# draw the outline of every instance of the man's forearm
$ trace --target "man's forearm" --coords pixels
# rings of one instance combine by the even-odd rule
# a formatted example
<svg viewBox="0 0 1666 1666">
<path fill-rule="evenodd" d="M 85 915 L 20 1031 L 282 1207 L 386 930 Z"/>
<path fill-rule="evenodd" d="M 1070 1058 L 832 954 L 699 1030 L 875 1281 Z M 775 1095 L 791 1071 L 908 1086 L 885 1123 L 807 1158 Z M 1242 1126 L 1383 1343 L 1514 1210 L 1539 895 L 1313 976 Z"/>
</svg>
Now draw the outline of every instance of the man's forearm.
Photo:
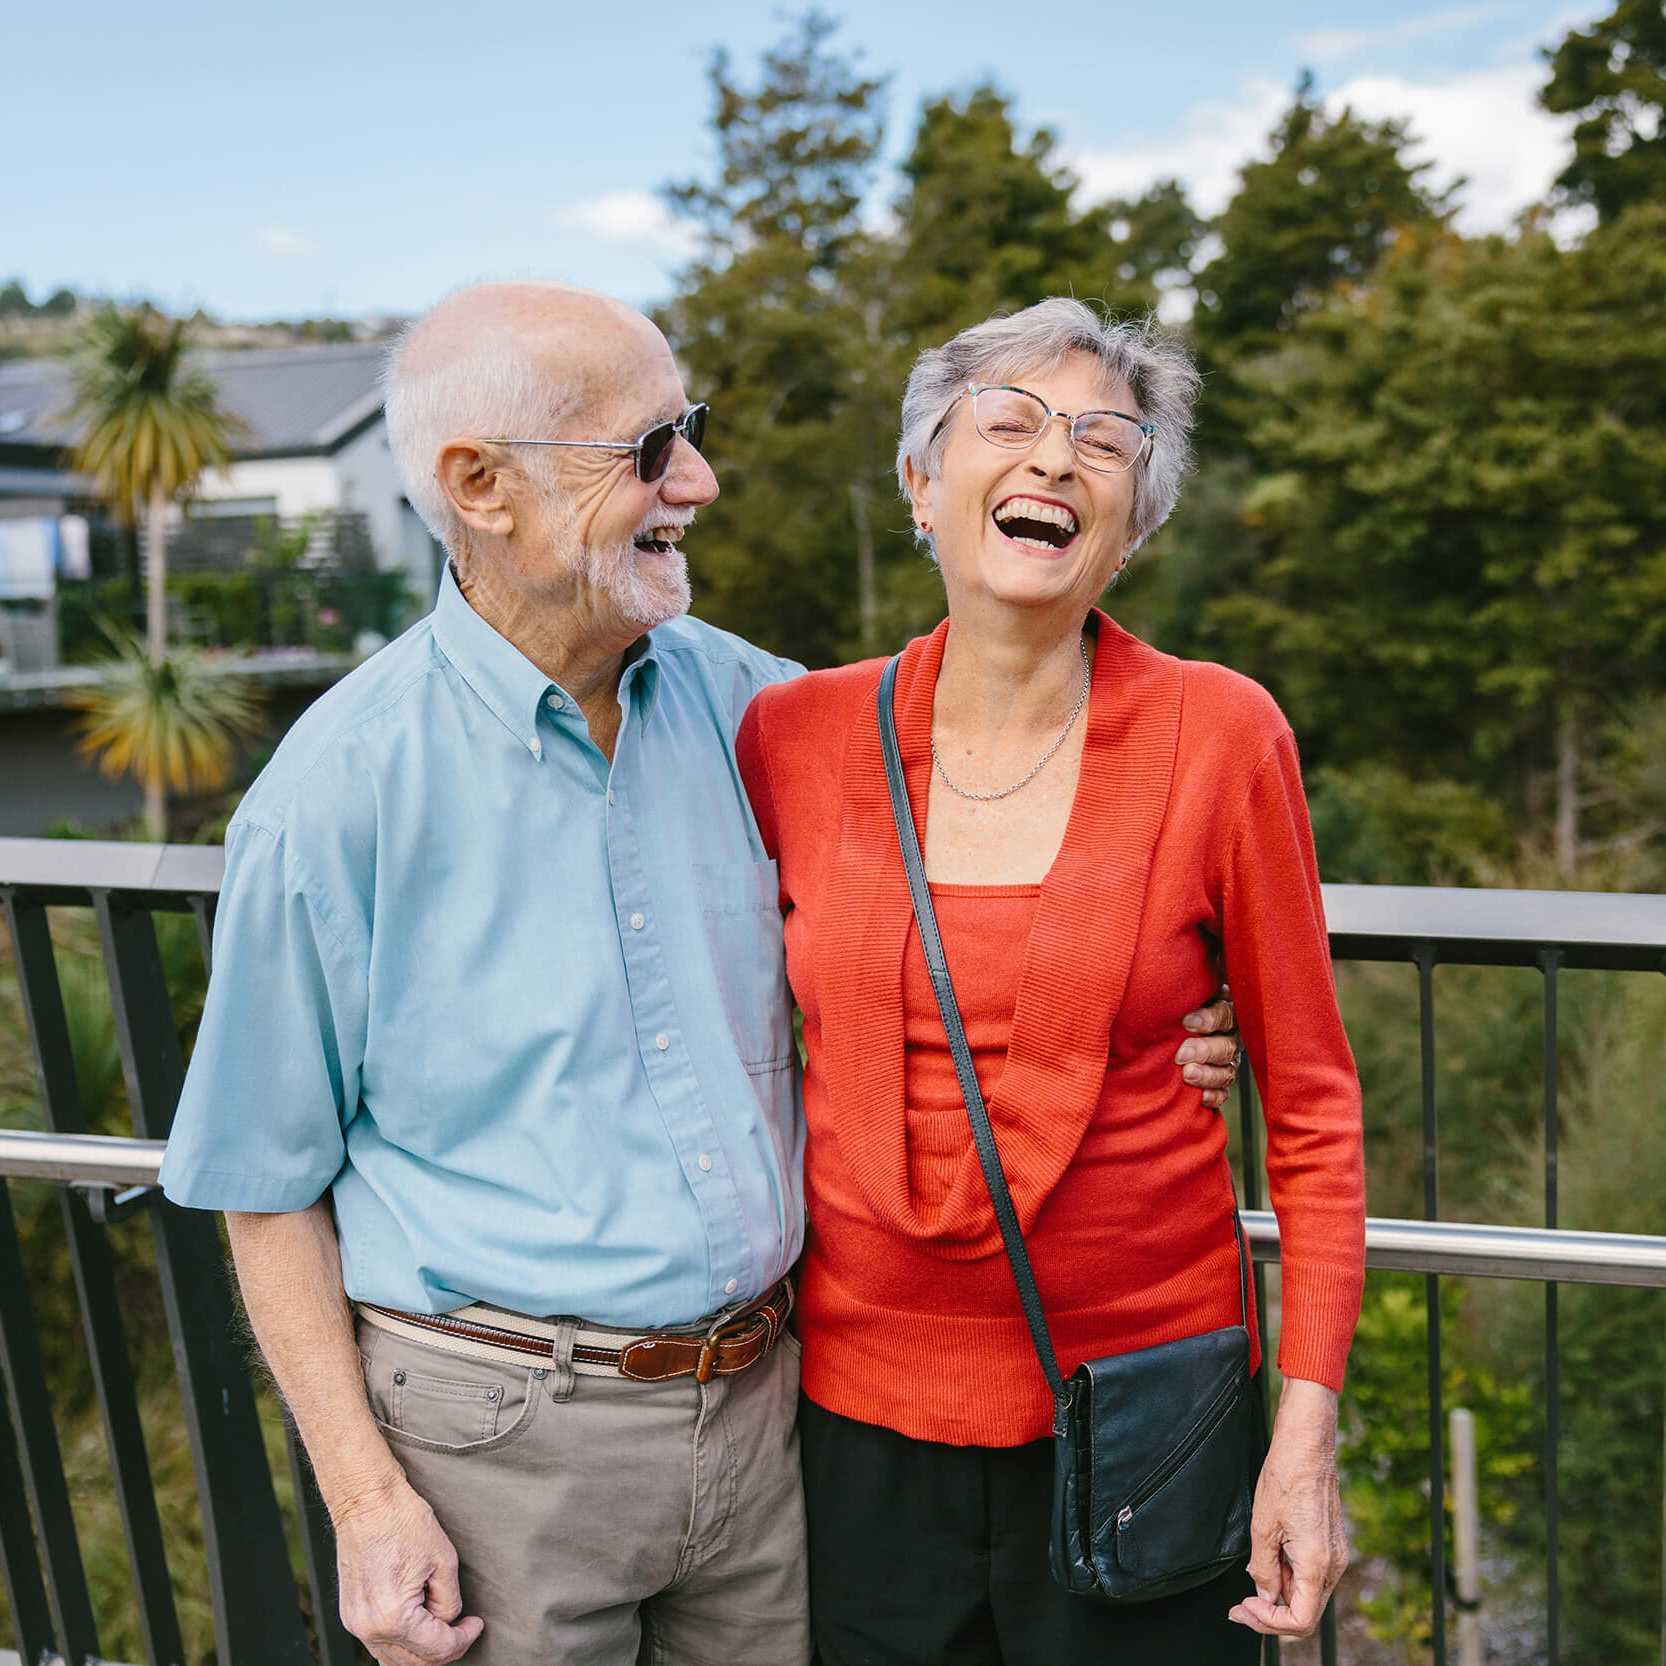
<svg viewBox="0 0 1666 1666">
<path fill-rule="evenodd" d="M 227 1212 L 226 1221 L 243 1300 L 255 1335 L 310 1457 L 323 1499 L 334 1519 L 406 1478 L 377 1427 L 365 1395 L 351 1311 L 343 1288 L 339 1251 L 329 1204 L 323 1199 L 304 1211 L 276 1214 Z"/>
</svg>

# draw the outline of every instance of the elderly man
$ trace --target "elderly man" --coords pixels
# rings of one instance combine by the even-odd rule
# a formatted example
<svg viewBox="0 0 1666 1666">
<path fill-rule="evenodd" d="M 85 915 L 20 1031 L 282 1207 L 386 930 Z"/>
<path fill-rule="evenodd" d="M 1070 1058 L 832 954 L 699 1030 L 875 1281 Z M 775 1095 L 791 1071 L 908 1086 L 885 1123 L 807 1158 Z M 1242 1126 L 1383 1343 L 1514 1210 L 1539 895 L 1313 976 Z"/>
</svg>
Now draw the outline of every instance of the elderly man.
<svg viewBox="0 0 1666 1666">
<path fill-rule="evenodd" d="M 737 778 L 732 737 L 752 695 L 800 668 L 690 619 L 680 536 L 718 485 L 697 451 L 703 424 L 658 330 L 619 302 L 555 285 L 511 283 L 460 292 L 415 325 L 391 362 L 386 409 L 411 499 L 452 557 L 433 614 L 319 700 L 288 735 L 229 827 L 213 981 L 162 1177 L 175 1202 L 223 1210 L 252 1326 L 303 1438 L 336 1529 L 343 1619 L 380 1660 L 410 1666 L 454 1660 L 787 1666 L 808 1656 L 788 1272 L 801 1250 L 800 1125 L 774 874 Z M 1230 1040 L 1198 1037 L 1188 1072 L 1218 1090 Z"/>
</svg>

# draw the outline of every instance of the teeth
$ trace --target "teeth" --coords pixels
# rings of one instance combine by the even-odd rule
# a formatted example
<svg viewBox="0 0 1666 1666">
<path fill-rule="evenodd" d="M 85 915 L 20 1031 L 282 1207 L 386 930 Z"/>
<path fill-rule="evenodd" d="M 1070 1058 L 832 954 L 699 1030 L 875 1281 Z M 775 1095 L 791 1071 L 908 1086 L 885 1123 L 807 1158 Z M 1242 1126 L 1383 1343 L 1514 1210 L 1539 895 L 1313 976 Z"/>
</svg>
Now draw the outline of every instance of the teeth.
<svg viewBox="0 0 1666 1666">
<path fill-rule="evenodd" d="M 1078 529 L 1078 521 L 1073 512 L 1061 505 L 1027 497 L 1016 497 L 1003 502 L 994 513 L 998 524 L 1019 518 L 1057 525 L 1073 536 Z"/>
</svg>

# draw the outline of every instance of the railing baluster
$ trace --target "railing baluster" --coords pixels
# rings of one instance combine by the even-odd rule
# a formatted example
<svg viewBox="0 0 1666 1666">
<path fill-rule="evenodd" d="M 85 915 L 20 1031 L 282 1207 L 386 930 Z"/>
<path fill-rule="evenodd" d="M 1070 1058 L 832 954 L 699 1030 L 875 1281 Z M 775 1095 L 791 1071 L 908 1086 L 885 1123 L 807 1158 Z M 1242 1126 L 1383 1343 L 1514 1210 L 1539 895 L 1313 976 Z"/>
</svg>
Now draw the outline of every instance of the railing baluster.
<svg viewBox="0 0 1666 1666">
<path fill-rule="evenodd" d="M 1443 1437 L 1444 1427 L 1439 1274 L 1426 1274 L 1426 1302 L 1429 1424 L 1430 1438 L 1430 1530 L 1433 1666 L 1446 1666 L 1445 1490 Z M 1438 1220 L 1438 1152 L 1435 1083 L 1435 1048 L 1432 973 L 1438 955 L 1434 944 L 1419 943 L 1414 955 L 1419 974 L 1420 1051 L 1424 1158 L 1423 1167 L 1425 1219 Z"/>
<path fill-rule="evenodd" d="M 147 1659 L 162 1666 L 184 1661 L 184 1652 L 109 1249 L 100 1226 L 93 1221 L 82 1198 L 63 1187 L 62 1207 L 85 1336 L 104 1427 Z M 6 895 L 5 908 L 45 1120 L 52 1132 L 80 1134 L 86 1127 L 45 907 Z"/>
<path fill-rule="evenodd" d="M 1236 1085 L 1239 1100 L 1243 1205 L 1246 1209 L 1260 1209 L 1262 1182 L 1256 1091 L 1252 1070 L 1245 1068 L 1239 1074 Z M 1270 1384 L 1273 1367 L 1268 1325 L 1265 1266 L 1252 1261 L 1252 1277 L 1261 1355 L 1260 1380 L 1264 1414 L 1270 1429 L 1272 1419 Z M 1280 1666 L 1279 1642 L 1275 1637 L 1263 1638 L 1263 1666 Z"/>
<path fill-rule="evenodd" d="M 61 1652 L 72 1666 L 102 1658 L 42 1362 L 8 1187 L 0 1183 L 0 1363 L 4 1369 L 12 1420 L 20 1448 L 24 1481 L 37 1532 L 48 1597 Z"/>
<path fill-rule="evenodd" d="M 51 1612 L 42 1574 L 15 1434 L 9 1416 L 0 1416 L 0 1568 L 20 1659 L 31 1666 L 55 1654 Z"/>
<path fill-rule="evenodd" d="M 242 1349 L 218 1231 L 211 1215 L 162 1203 L 151 1212 L 159 1271 L 197 1482 L 216 1631 L 224 1666 L 312 1664 L 293 1583 L 287 1576 L 287 1551 Z M 110 984 L 116 1027 L 136 1130 L 142 1137 L 166 1139 L 183 1081 L 183 1065 L 151 914 L 98 890 L 94 903 Z"/>
<path fill-rule="evenodd" d="M 1559 1324 L 1557 1284 L 1548 1281 L 1545 1288 L 1545 1441 L 1547 1662 L 1552 1666 L 1559 1662 L 1560 1577 L 1559 1571 Z M 1544 1222 L 1549 1229 L 1558 1226 L 1559 1130 L 1558 1095 L 1558 973 L 1565 957 L 1559 949 L 1544 948 L 1538 957 L 1544 980 Z"/>
<path fill-rule="evenodd" d="M 286 1421 L 286 1442 L 307 1571 L 313 1601 L 315 1627 L 323 1666 L 355 1666 L 358 1656 L 356 1642 L 341 1621 L 333 1531 L 308 1458 L 293 1424 Z"/>
<path fill-rule="evenodd" d="M 212 934 L 218 899 L 212 896 L 198 895 L 190 898 L 192 911 L 197 927 L 198 938 L 205 974 L 211 977 L 212 967 Z"/>
</svg>

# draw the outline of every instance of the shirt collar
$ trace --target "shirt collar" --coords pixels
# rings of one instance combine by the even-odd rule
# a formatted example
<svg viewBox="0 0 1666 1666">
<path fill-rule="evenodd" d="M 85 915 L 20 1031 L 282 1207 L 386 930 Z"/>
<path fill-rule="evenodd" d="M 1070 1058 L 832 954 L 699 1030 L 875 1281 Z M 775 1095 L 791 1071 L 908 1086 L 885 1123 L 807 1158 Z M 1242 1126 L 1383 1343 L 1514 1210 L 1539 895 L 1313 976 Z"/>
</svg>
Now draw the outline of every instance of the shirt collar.
<svg viewBox="0 0 1666 1666">
<path fill-rule="evenodd" d="M 474 610 L 461 593 L 449 561 L 444 568 L 433 616 L 433 632 L 437 646 L 475 693 L 522 744 L 535 754 L 541 749 L 537 728 L 539 705 L 556 684 Z M 651 632 L 641 637 L 626 650 L 619 688 L 622 695 L 630 692 L 638 702 L 642 721 L 651 714 L 658 690 L 659 664 Z"/>
</svg>

